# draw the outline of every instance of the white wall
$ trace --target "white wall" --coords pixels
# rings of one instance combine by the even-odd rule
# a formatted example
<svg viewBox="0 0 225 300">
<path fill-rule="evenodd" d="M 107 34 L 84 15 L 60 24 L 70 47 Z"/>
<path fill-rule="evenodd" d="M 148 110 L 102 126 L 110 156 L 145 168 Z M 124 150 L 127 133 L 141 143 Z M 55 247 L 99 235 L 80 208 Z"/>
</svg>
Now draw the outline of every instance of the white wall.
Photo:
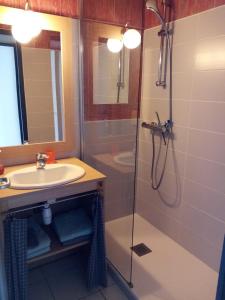
<svg viewBox="0 0 225 300">
<path fill-rule="evenodd" d="M 170 146 L 164 179 L 158 193 L 151 188 L 150 178 L 152 146 L 150 134 L 148 130 L 140 128 L 139 141 L 139 150 L 137 188 L 137 212 L 143 216 L 149 221 L 213 268 L 218 270 L 223 239 L 225 231 L 225 86 L 224 82 L 225 76 L 225 5 L 190 17 L 175 21 L 173 56 L 173 106 L 174 138 Z M 169 119 L 168 89 L 164 90 L 155 86 L 157 75 L 157 65 L 159 50 L 159 39 L 157 35 L 158 28 L 147 29 L 144 35 L 143 78 L 141 112 L 141 121 L 151 122 L 154 118 L 154 112 L 158 111 L 162 120 Z"/>
</svg>

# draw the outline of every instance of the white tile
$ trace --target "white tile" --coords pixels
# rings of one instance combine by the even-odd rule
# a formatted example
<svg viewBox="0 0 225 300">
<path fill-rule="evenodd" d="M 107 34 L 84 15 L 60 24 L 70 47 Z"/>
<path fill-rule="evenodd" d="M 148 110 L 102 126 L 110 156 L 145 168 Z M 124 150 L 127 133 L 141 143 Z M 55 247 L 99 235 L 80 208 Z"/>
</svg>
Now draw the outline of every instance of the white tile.
<svg viewBox="0 0 225 300">
<path fill-rule="evenodd" d="M 177 100 L 173 100 L 172 103 L 172 118 L 175 126 L 182 126 L 187 127 L 188 123 L 189 109 L 189 101 Z"/>
<path fill-rule="evenodd" d="M 209 10 L 202 13 L 197 16 L 197 39 L 199 39 L 208 37 L 212 36 L 223 35 L 225 34 L 224 22 L 225 18 L 225 7 L 224 5 L 218 7 L 214 9 Z"/>
<path fill-rule="evenodd" d="M 211 216 L 224 222 L 225 218 L 225 195 L 217 192 L 206 187 L 189 180 L 185 180 L 184 183 L 184 189 L 183 200 L 190 205 L 206 213 Z"/>
<path fill-rule="evenodd" d="M 143 79 L 142 94 L 142 98 L 147 98 L 152 97 L 150 98 L 168 99 L 169 95 L 169 89 L 167 88 L 165 89 L 156 85 L 156 81 L 158 80 L 158 76 L 157 74 L 153 74 L 147 75 L 144 74 Z"/>
<path fill-rule="evenodd" d="M 176 202 L 175 200 L 166 195 L 161 192 L 152 189 L 151 185 L 149 185 L 145 182 L 141 180 L 138 180 L 137 187 L 137 207 L 136 212 L 137 212 L 143 215 L 147 218 L 149 222 L 153 222 L 154 219 L 159 220 L 161 219 L 156 216 L 154 218 L 155 209 L 163 214 L 164 214 L 172 220 L 173 220 L 175 224 L 180 221 L 180 219 L 182 204 L 181 200 Z"/>
<path fill-rule="evenodd" d="M 189 130 L 188 151 L 191 155 L 203 158 L 214 161 L 216 162 L 225 164 L 225 136 L 224 134 L 220 134 L 192 129 L 194 130 Z"/>
<path fill-rule="evenodd" d="M 172 78 L 172 94 L 173 99 L 190 99 L 191 93 L 192 83 L 193 77 L 192 72 L 185 70 L 185 72 L 173 73 Z"/>
<path fill-rule="evenodd" d="M 194 42 L 189 42 L 189 41 L 183 44 L 178 44 L 173 47 L 173 72 L 187 72 L 191 71 L 194 65 L 195 44 Z"/>
<path fill-rule="evenodd" d="M 210 102 L 191 102 L 190 109 L 190 116 L 189 125 L 192 129 L 193 128 L 212 131 L 220 133 L 225 133 L 225 117 L 224 119 L 225 111 L 225 103 L 221 103 L 217 102 L 216 103 Z"/>
<path fill-rule="evenodd" d="M 195 235 L 207 241 L 213 246 L 218 247 L 216 248 L 221 248 L 223 243 L 225 228 L 225 223 L 214 218 L 197 209 L 192 207 L 188 205 L 183 205 L 182 210 L 181 216 L 182 222 L 186 228 L 187 228 L 192 231 Z"/>
<path fill-rule="evenodd" d="M 191 231 L 183 226 L 181 228 L 180 237 L 179 241 L 181 245 L 191 253 L 197 257 L 201 259 L 201 261 L 208 265 L 211 268 L 217 272 L 218 272 L 220 264 L 221 254 L 221 248 L 216 247 L 210 243 L 209 242 L 209 241 L 202 238 L 196 235 L 195 232 Z M 211 285 L 211 287 L 209 290 L 209 295 L 205 295 L 204 299 L 209 298 L 209 300 L 214 300 L 215 298 L 215 290 L 213 290 Z M 215 280 L 213 284 L 214 284 L 214 289 L 216 289 L 217 284 L 217 280 Z M 199 290 L 202 289 L 204 290 L 204 285 L 200 286 L 202 287 L 199 286 Z M 203 271 L 200 276 L 205 275 Z M 197 300 L 200 298 L 193 298 Z M 216 273 L 216 277 L 217 275 L 219 273 Z"/>
<path fill-rule="evenodd" d="M 225 166 L 223 165 L 202 159 L 190 156 L 188 156 L 187 161 L 186 169 L 186 173 L 185 177 L 193 181 L 209 187 L 210 188 L 214 189 L 221 193 L 225 194 L 225 187 L 224 183 L 225 173 Z"/>
<path fill-rule="evenodd" d="M 181 198 L 182 188 L 183 182 L 183 178 L 178 172 L 174 173 L 169 172 L 165 171 L 164 173 L 162 182 L 160 188 L 159 186 L 159 191 L 165 198 L 165 194 L 168 199 L 172 199 L 172 202 L 179 202 Z M 151 163 L 147 164 L 146 162 L 143 162 L 138 165 L 138 178 L 142 179 L 143 180 L 151 186 Z M 159 182 L 159 179 L 161 175 L 161 170 L 162 170 L 159 166 L 158 170 L 157 183 Z M 154 180 L 154 185 L 156 185 L 156 180 Z"/>
<path fill-rule="evenodd" d="M 223 70 L 213 70 L 209 71 L 198 71 L 194 72 L 193 84 L 192 97 L 193 100 L 216 101 L 225 101 L 225 84 L 224 86 L 225 71 Z"/>
<path fill-rule="evenodd" d="M 160 27 L 159 26 L 157 27 L 153 27 L 155 28 L 148 29 L 144 31 L 144 48 L 147 49 L 152 49 L 159 48 L 160 42 L 160 40 L 158 36 L 158 32 L 160 31 Z"/>
<path fill-rule="evenodd" d="M 194 15 L 192 16 L 178 20 L 175 22 L 174 23 L 174 32 L 173 41 L 174 45 L 181 43 L 184 43 L 188 41 L 195 41 L 196 37 L 196 27 L 197 17 L 198 16 Z"/>
<path fill-rule="evenodd" d="M 143 101 L 141 112 L 141 118 L 146 120 L 150 120 L 156 122 L 158 122 L 156 114 L 157 111 L 159 115 L 162 122 L 168 120 L 169 118 L 169 103 L 165 98 L 164 100 L 160 99 L 155 99 L 151 97 L 151 100 L 147 101 L 147 99 Z"/>
<path fill-rule="evenodd" d="M 143 76 L 147 76 L 153 74 L 157 74 L 158 70 L 159 53 L 159 49 L 158 48 L 154 49 L 144 48 L 143 53 L 143 68 L 142 73 L 143 71 Z"/>
<path fill-rule="evenodd" d="M 166 171 L 173 174 L 178 174 L 182 176 L 184 175 L 185 154 L 184 153 L 175 151 L 176 150 L 169 149 L 168 151 L 166 164 L 165 171 Z M 151 166 L 152 160 L 152 144 L 142 142 L 140 145 L 141 149 L 141 153 L 139 157 L 144 165 L 146 165 L 150 170 L 149 166 Z M 155 145 L 156 157 L 155 157 L 157 160 L 157 154 L 161 151 L 158 162 L 158 170 L 162 169 L 164 164 L 166 151 L 166 145 L 165 147 L 163 143 L 160 151 L 160 147 L 157 143 L 157 145 Z M 146 174 L 145 177 L 146 179 Z"/>
<path fill-rule="evenodd" d="M 197 43 L 194 55 L 195 63 L 195 69 L 198 70 L 216 70 L 225 69 L 225 57 L 224 53 L 225 49 L 225 36 L 219 36 L 221 37 L 210 38 L 202 40 L 201 40 Z"/>
</svg>

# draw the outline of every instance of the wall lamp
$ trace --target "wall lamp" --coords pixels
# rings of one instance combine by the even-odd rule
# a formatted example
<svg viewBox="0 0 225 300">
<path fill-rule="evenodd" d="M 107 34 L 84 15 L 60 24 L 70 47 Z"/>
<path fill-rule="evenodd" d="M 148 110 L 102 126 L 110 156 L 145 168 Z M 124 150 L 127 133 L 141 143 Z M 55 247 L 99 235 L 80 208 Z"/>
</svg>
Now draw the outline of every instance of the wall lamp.
<svg viewBox="0 0 225 300">
<path fill-rule="evenodd" d="M 29 2 L 27 0 L 25 4 L 25 9 L 18 12 L 15 16 L 12 26 L 12 34 L 15 39 L 19 42 L 23 44 L 29 43 L 32 39 L 36 37 L 40 34 L 42 29 L 41 26 L 41 21 L 39 15 L 35 12 L 31 10 Z"/>
<path fill-rule="evenodd" d="M 132 29 L 126 29 L 127 25 L 125 27 L 125 31 L 122 36 L 121 39 L 111 38 L 109 38 L 107 42 L 107 46 L 110 52 L 117 53 L 121 51 L 123 47 L 124 46 L 129 49 L 134 49 L 138 47 L 141 43 L 141 35 L 138 30 Z"/>
</svg>

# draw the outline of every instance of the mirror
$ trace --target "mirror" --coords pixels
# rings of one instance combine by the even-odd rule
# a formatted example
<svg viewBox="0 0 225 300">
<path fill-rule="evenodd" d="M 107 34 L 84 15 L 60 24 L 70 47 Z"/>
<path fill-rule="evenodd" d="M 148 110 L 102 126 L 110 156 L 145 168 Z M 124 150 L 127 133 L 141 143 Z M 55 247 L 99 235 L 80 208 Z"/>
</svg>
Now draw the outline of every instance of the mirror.
<svg viewBox="0 0 225 300">
<path fill-rule="evenodd" d="M 93 104 L 99 105 L 100 104 L 128 104 L 129 86 L 129 70 L 130 52 L 127 48 L 123 47 L 122 50 L 117 53 L 114 53 L 109 50 L 107 46 L 107 39 L 103 38 L 99 38 L 99 41 L 93 44 Z"/>
<path fill-rule="evenodd" d="M 116 26 L 94 22 L 87 20 L 82 23 L 83 37 L 84 73 L 84 117 L 85 121 L 113 120 L 120 119 L 129 119 L 137 115 L 137 106 L 136 102 L 139 97 L 139 84 L 133 84 L 139 82 L 141 47 L 130 50 L 123 46 L 121 51 L 117 53 L 110 52 L 107 46 L 108 39 L 114 39 L 121 40 L 124 27 Z"/>
<path fill-rule="evenodd" d="M 0 66 L 0 127 L 6 130 L 1 130 L 0 141 L 0 147 L 6 147 L 26 144 L 30 144 L 63 141 L 63 112 L 62 89 L 61 47 L 60 32 L 47 30 L 43 30 L 40 35 L 28 44 L 20 45 L 12 37 L 10 28 L 6 26 L 0 26 Z"/>
<path fill-rule="evenodd" d="M 56 155 L 56 158 L 70 157 L 75 155 L 79 155 L 79 139 L 76 133 L 78 128 L 77 119 L 79 116 L 78 106 L 76 104 L 78 97 L 78 80 L 74 80 L 78 71 L 78 62 L 77 64 L 78 50 L 78 22 L 74 19 L 54 15 L 38 13 L 42 24 L 42 30 L 60 33 L 61 63 L 62 82 L 61 111 L 61 116 L 59 112 L 58 124 L 62 131 L 61 140 L 57 141 L 37 142 L 25 144 L 19 144 L 12 146 L 3 146 L 0 143 L 0 162 L 6 166 L 27 163 L 35 161 L 35 154 L 39 152 L 45 152 L 51 150 L 55 151 Z M 15 17 L 21 11 L 18 9 L 2 6 L 0 6 L 0 24 L 3 24 L 11 29 L 11 26 Z M 0 125 L 1 135 L 2 137 L 2 132 L 7 133 L 8 138 L 11 134 L 10 130 L 12 126 L 11 122 L 19 118 L 18 114 L 13 115 L 13 110 L 9 110 L 9 114 L 8 116 L 10 126 L 5 123 Z M 0 112 L 2 111 L 2 104 L 7 102 L 3 100 L 5 96 L 4 94 L 0 96 L 1 107 Z M 0 78 L 0 91 L 7 90 Z M 17 106 L 11 105 L 9 109 L 14 108 Z M 38 122 L 43 123 L 43 119 L 39 119 Z M 15 86 L 15 75 L 14 78 L 13 82 Z"/>
</svg>

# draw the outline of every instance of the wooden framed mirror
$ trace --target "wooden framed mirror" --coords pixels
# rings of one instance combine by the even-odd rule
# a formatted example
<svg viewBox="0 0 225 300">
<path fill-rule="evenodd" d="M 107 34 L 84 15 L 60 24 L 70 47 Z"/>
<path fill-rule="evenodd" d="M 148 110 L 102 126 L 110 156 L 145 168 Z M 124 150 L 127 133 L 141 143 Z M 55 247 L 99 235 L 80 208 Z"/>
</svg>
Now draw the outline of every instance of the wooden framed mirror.
<svg viewBox="0 0 225 300">
<path fill-rule="evenodd" d="M 31 133 L 28 132 L 27 142 L 21 139 L 21 143 L 13 144 L 0 144 L 0 162 L 6 165 L 10 165 L 22 163 L 31 162 L 35 160 L 35 153 L 43 151 L 52 150 L 56 152 L 56 158 L 72 156 L 75 151 L 75 97 L 76 91 L 74 81 L 74 67 L 79 68 L 75 63 L 75 56 L 74 49 L 75 39 L 79 39 L 75 35 L 74 27 L 76 21 L 72 19 L 63 17 L 39 13 L 42 24 L 42 37 L 37 38 L 36 44 L 41 44 L 46 51 L 39 51 L 41 56 L 49 50 L 46 57 L 51 60 L 56 69 L 56 64 L 60 64 L 60 68 L 59 72 L 61 77 L 58 81 L 58 90 L 61 85 L 60 95 L 60 102 L 58 102 L 58 112 L 57 117 L 58 125 L 56 126 L 55 119 L 51 116 L 39 111 L 36 109 L 36 114 L 34 109 L 33 114 L 27 116 L 26 122 L 33 124 L 37 127 L 46 120 L 53 122 L 57 129 L 54 126 L 54 132 L 49 138 L 45 138 L 44 134 L 38 133 L 41 138 L 31 139 Z M 24 62 L 26 55 L 28 60 L 25 67 L 23 65 L 23 76 L 30 77 L 26 74 L 30 74 L 31 79 L 38 78 L 35 72 L 40 73 L 39 77 L 43 77 L 43 67 L 48 74 L 47 64 L 39 65 L 40 59 L 33 56 L 35 45 L 34 41 L 30 46 L 21 46 Z M 0 6 L 0 24 L 6 27 L 11 27 L 13 20 L 12 16 L 19 12 L 20 10 L 8 7 Z M 33 86 L 25 87 L 25 83 L 26 79 L 23 79 L 25 94 L 36 97 L 44 91 L 49 94 L 47 84 L 42 89 L 40 85 L 35 85 L 36 91 L 33 90 Z M 56 37 L 51 39 L 51 46 L 43 46 L 43 40 L 49 39 L 50 35 Z M 7 123 L 2 122 L 0 129 L 6 133 L 9 127 Z M 36 99 L 36 108 L 47 104 L 41 103 L 41 99 Z M 60 53 L 55 51 L 49 54 L 52 47 L 60 47 Z M 3 106 L 5 99 L 0 97 L 0 106 Z M 56 85 L 57 79 L 54 83 L 50 83 L 51 86 Z M 53 77 L 52 73 L 49 78 L 53 78 L 57 74 L 55 73 Z M 26 112 L 29 106 L 27 103 Z M 56 86 L 55 90 L 52 94 L 56 93 Z M 31 130 L 27 125 L 28 131 Z M 56 60 L 56 57 L 61 58 Z"/>
</svg>

